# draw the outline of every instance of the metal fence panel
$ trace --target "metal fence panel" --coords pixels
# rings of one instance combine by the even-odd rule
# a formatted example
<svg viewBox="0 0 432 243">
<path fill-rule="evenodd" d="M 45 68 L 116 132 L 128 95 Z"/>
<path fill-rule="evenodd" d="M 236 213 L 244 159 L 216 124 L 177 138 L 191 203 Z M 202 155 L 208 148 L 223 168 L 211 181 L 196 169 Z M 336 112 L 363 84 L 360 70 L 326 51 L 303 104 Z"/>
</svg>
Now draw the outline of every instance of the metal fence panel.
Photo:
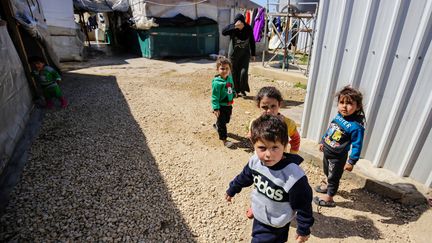
<svg viewBox="0 0 432 243">
<path fill-rule="evenodd" d="M 356 0 L 344 0 L 330 1 L 320 1 L 317 25 L 317 30 L 312 57 L 312 65 L 302 125 L 302 136 L 318 141 L 325 130 L 328 123 L 337 112 L 334 97 L 335 92 L 349 83 L 363 92 L 367 119 L 366 134 L 362 156 L 378 167 L 383 167 L 403 176 L 409 176 L 430 186 L 431 176 L 431 151 L 424 148 L 430 138 L 432 103 L 432 94 L 430 45 L 432 34 L 432 1 L 425 0 L 411 1 L 397 0 L 368 1 Z"/>
</svg>

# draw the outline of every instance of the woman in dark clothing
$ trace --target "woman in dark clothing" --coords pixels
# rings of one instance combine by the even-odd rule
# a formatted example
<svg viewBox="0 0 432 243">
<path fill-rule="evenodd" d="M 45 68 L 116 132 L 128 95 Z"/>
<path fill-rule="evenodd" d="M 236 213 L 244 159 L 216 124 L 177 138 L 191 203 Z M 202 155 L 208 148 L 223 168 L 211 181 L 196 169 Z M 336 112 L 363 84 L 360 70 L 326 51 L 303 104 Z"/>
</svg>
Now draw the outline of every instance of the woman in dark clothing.
<svg viewBox="0 0 432 243">
<path fill-rule="evenodd" d="M 237 93 L 246 96 L 246 92 L 250 92 L 248 81 L 248 73 L 249 63 L 250 59 L 255 60 L 255 41 L 253 35 L 253 31 L 250 25 L 245 22 L 245 17 L 241 14 L 237 14 L 234 20 L 234 23 L 227 26 L 221 31 L 224 36 L 230 35 L 230 43 L 229 47 L 228 56 L 232 63 L 232 74 L 234 83 L 234 87 Z"/>
</svg>

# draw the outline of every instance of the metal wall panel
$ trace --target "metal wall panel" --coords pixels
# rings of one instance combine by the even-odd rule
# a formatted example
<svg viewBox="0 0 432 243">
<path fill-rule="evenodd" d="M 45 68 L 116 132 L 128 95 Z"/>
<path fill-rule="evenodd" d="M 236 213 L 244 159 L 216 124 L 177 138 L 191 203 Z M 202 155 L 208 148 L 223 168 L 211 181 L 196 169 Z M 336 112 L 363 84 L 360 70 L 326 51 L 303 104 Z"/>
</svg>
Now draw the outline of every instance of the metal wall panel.
<svg viewBox="0 0 432 243">
<path fill-rule="evenodd" d="M 405 0 L 342 0 L 332 1 L 326 0 L 320 2 L 317 24 L 317 30 L 311 62 L 312 67 L 310 73 L 302 125 L 302 136 L 314 140 L 319 141 L 328 124 L 337 112 L 334 95 L 339 89 L 348 84 L 360 89 L 364 95 L 364 102 L 367 119 L 366 132 L 362 157 L 371 161 L 374 166 L 386 168 L 401 176 L 408 176 L 431 187 L 432 175 L 432 156 L 430 131 L 432 127 L 432 83 L 429 79 L 432 75 L 431 51 L 430 45 L 432 38 L 432 1 L 428 0 L 409 1 Z M 429 143 L 429 149 L 425 148 Z"/>
</svg>

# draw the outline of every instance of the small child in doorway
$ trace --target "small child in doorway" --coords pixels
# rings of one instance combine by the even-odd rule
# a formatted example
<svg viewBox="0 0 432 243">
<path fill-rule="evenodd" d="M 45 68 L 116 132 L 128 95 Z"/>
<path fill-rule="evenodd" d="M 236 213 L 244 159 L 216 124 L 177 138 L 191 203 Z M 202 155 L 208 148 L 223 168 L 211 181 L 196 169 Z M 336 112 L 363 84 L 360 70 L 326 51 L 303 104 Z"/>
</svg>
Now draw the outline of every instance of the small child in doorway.
<svg viewBox="0 0 432 243">
<path fill-rule="evenodd" d="M 61 77 L 57 71 L 53 68 L 47 65 L 44 60 L 40 57 L 30 57 L 29 61 L 35 69 L 33 72 L 35 78 L 41 86 L 46 103 L 46 107 L 51 110 L 54 106 L 53 98 L 58 98 L 60 102 L 62 108 L 66 108 L 68 104 L 67 100 L 65 99 L 59 86 L 59 82 L 61 81 Z"/>
<path fill-rule="evenodd" d="M 338 104 L 337 105 L 338 113 L 329 126 L 320 143 L 320 151 L 324 152 L 323 161 L 323 165 L 324 173 L 327 178 L 327 182 L 323 181 L 322 184 L 315 187 L 315 191 L 326 194 L 321 197 L 314 197 L 313 202 L 319 206 L 330 207 L 336 207 L 335 203 L 333 199 L 337 192 L 340 180 L 344 171 L 351 171 L 356 163 L 359 159 L 363 143 L 365 116 L 363 108 L 363 96 L 359 91 L 349 86 L 346 86 L 336 94 Z M 351 148 L 351 153 L 347 161 L 349 149 Z"/>
<path fill-rule="evenodd" d="M 258 93 L 255 98 L 257 103 L 258 108 L 262 111 L 262 114 L 276 115 L 280 117 L 286 124 L 288 128 L 288 132 L 290 148 L 289 152 L 296 155 L 299 151 L 300 145 L 300 136 L 297 130 L 296 123 L 289 118 L 279 113 L 280 108 L 282 104 L 283 100 L 282 96 L 279 90 L 274 87 L 268 86 L 260 89 Z M 249 126 L 249 131 L 247 137 L 250 137 L 251 133 L 251 127 L 252 121 Z"/>
<path fill-rule="evenodd" d="M 255 185 L 251 196 L 254 218 L 252 232 L 252 242 L 286 242 L 288 238 L 288 234 L 290 223 L 295 216 L 297 223 L 297 233 L 295 237 L 297 242 L 304 242 L 308 240 L 310 233 L 310 228 L 314 222 L 311 203 L 312 201 L 312 190 L 309 185 L 308 180 L 304 172 L 298 165 L 304 160 L 298 155 L 294 154 L 284 153 L 285 148 L 288 143 L 287 126 L 278 116 L 270 115 L 263 115 L 252 122 L 251 139 L 256 153 L 250 158 L 248 163 L 244 168 L 242 172 L 231 181 L 225 197 L 227 201 L 231 202 L 232 198 L 245 187 Z"/>
<path fill-rule="evenodd" d="M 230 72 L 232 67 L 231 63 L 228 58 L 223 57 L 219 57 L 216 64 L 218 75 L 216 75 L 212 81 L 212 91 L 211 102 L 213 113 L 217 119 L 216 123 L 212 125 L 217 131 L 220 139 L 226 147 L 231 148 L 235 145 L 227 139 L 227 125 L 229 122 L 231 117 L 233 100 L 235 96 L 235 92 L 233 80 Z"/>
</svg>

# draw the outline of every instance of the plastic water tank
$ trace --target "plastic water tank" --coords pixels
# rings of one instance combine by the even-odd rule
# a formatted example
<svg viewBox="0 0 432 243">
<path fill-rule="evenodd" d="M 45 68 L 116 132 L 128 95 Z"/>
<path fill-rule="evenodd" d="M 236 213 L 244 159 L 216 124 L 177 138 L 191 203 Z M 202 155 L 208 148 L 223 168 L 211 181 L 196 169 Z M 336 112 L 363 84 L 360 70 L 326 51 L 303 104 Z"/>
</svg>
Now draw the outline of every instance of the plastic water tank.
<svg viewBox="0 0 432 243">
<path fill-rule="evenodd" d="M 315 10 L 319 1 L 320 0 L 292 0 L 290 1 L 291 7 L 296 13 L 300 13 L 315 12 Z M 280 12 L 284 12 L 287 10 L 288 0 L 280 0 L 279 6 L 279 10 Z"/>
</svg>

